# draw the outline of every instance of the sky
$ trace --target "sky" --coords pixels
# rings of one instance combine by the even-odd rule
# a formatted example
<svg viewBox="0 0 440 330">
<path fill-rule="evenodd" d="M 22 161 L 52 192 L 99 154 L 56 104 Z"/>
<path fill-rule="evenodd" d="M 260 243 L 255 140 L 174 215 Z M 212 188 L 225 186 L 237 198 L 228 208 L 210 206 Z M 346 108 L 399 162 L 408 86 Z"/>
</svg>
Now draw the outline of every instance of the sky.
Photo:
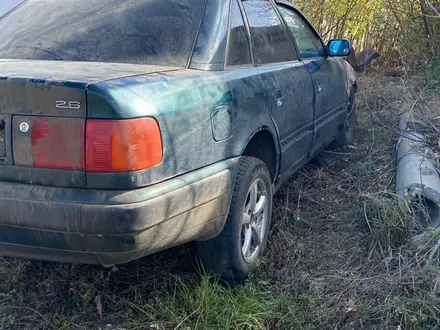
<svg viewBox="0 0 440 330">
<path fill-rule="evenodd" d="M 0 16 L 4 15 L 4 14 L 17 5 L 22 2 L 24 1 L 22 0 L 0 0 Z"/>
</svg>

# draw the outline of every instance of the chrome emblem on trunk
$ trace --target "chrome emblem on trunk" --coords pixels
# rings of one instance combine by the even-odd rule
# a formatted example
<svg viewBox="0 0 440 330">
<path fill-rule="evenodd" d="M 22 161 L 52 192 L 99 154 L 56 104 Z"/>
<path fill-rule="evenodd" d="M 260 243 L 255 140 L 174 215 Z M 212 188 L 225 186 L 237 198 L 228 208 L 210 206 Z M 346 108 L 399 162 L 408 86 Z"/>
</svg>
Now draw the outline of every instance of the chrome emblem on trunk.
<svg viewBox="0 0 440 330">
<path fill-rule="evenodd" d="M 58 100 L 60 101 L 56 101 L 56 108 L 61 109 L 72 109 L 77 110 L 81 108 L 81 103 L 78 101 L 66 101 Z"/>
<path fill-rule="evenodd" d="M 20 123 L 19 127 L 21 132 L 23 133 L 27 133 L 28 132 L 30 127 L 28 123 L 27 122 L 24 122 Z"/>
</svg>

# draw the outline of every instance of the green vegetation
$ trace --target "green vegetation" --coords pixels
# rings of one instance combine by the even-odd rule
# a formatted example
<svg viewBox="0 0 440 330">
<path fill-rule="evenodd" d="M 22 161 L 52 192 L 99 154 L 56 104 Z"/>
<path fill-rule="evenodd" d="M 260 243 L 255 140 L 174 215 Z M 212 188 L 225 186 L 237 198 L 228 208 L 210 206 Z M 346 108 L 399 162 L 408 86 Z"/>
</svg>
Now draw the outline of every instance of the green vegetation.
<svg viewBox="0 0 440 330">
<path fill-rule="evenodd" d="M 288 318 L 289 314 L 287 299 L 281 294 L 277 294 L 271 286 L 266 282 L 255 280 L 243 286 L 229 287 L 223 285 L 214 278 L 204 275 L 199 278 L 186 281 L 179 277 L 171 277 L 171 290 L 164 296 L 155 299 L 153 304 L 154 308 L 150 308 L 153 319 L 160 323 L 163 319 L 170 320 L 170 324 L 180 324 L 187 329 L 211 329 L 215 330 L 232 329 L 254 329 L 273 328 L 289 322 Z"/>
<path fill-rule="evenodd" d="M 425 71 L 425 81 L 426 87 L 428 92 L 440 94 L 440 57 L 436 58 L 434 58 L 427 66 L 426 70 Z"/>
<path fill-rule="evenodd" d="M 422 67 L 431 59 L 440 55 L 440 44 L 436 41 L 440 39 L 440 21 L 438 11 L 440 4 L 439 0 L 361 0 L 351 1 L 325 0 L 298 0 L 293 2 L 299 6 L 311 20 L 320 32 L 326 39 L 346 37 L 352 41 L 357 52 L 367 48 L 373 48 L 382 53 L 383 61 L 388 64 L 399 65 L 403 62 L 415 69 Z"/>
</svg>

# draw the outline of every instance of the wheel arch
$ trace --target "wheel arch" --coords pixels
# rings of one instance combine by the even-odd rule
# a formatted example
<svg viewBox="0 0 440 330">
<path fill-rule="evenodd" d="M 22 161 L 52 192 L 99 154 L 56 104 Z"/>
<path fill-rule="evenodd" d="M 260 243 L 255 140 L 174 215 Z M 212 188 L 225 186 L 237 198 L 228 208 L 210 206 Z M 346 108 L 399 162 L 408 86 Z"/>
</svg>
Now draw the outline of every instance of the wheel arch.
<svg viewBox="0 0 440 330">
<path fill-rule="evenodd" d="M 244 147 L 241 153 L 242 156 L 246 156 L 253 157 L 257 158 L 264 162 L 268 168 L 271 175 L 272 180 L 275 181 L 278 175 L 279 168 L 280 154 L 280 150 L 277 137 L 272 132 L 269 127 L 262 127 L 251 135 Z"/>
</svg>

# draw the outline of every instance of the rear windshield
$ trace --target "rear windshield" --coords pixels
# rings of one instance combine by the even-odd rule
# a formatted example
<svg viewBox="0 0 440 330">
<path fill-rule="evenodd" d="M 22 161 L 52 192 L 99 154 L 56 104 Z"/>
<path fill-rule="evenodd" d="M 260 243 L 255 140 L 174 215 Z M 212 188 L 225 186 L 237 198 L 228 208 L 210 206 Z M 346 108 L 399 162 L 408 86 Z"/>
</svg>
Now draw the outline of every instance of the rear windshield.
<svg viewBox="0 0 440 330">
<path fill-rule="evenodd" d="M 151 64 L 184 67 L 189 59 L 203 12 L 205 0 L 28 0 L 0 19 L 0 59 L 28 59 L 51 60 L 89 61 L 146 64 Z"/>
</svg>

